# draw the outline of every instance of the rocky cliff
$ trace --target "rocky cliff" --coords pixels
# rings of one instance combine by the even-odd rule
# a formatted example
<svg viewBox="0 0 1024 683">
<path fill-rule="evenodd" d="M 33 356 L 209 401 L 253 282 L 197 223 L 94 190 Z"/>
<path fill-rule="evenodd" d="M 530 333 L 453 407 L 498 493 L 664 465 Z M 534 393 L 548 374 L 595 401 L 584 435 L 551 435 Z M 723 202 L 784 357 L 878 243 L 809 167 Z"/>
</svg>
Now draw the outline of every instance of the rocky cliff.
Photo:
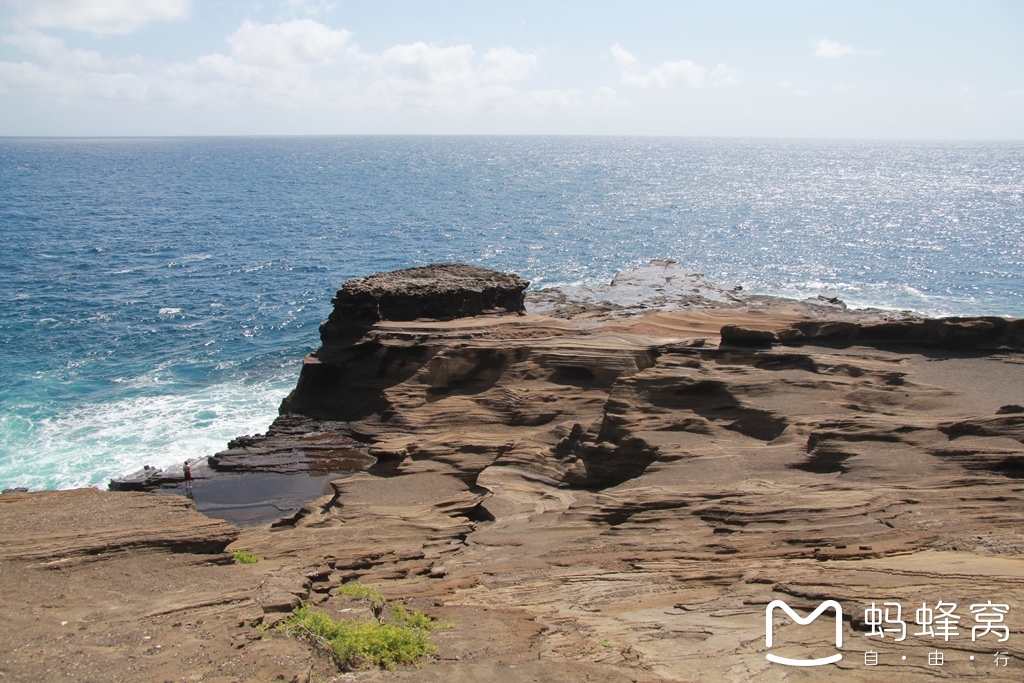
<svg viewBox="0 0 1024 683">
<path fill-rule="evenodd" d="M 934 680 L 927 654 L 944 649 L 943 675 L 972 680 L 1019 680 L 1024 662 L 1024 511 L 1024 360 L 1021 355 L 1021 322 L 996 318 L 928 320 L 877 311 L 849 311 L 833 300 L 798 302 L 719 290 L 666 262 L 622 284 L 647 291 L 647 297 L 592 291 L 571 297 L 548 291 L 523 298 L 523 280 L 466 267 L 428 268 L 442 280 L 426 286 L 422 269 L 367 278 L 344 286 L 322 331 L 323 346 L 305 360 L 298 384 L 269 434 L 245 437 L 211 460 L 214 469 L 306 471 L 347 449 L 374 459 L 370 469 L 333 480 L 325 495 L 271 527 L 243 529 L 236 543 L 264 557 L 258 586 L 241 587 L 226 576 L 207 586 L 215 606 L 182 605 L 175 616 L 149 624 L 154 638 L 172 637 L 176 622 L 272 620 L 302 599 L 330 612 L 344 609 L 331 589 L 343 582 L 367 582 L 455 624 L 439 637 L 439 662 L 417 671 L 366 674 L 362 680 L 825 680 L 766 660 L 765 608 L 778 598 L 805 614 L 826 599 L 838 600 L 844 609 L 844 658 L 826 671 L 845 680 Z M 772 651 L 791 658 L 835 653 L 827 631 L 779 624 Z M 941 602 L 957 604 L 959 634 L 950 640 L 915 635 L 914 610 Z M 253 665 L 281 643 L 274 638 L 252 640 L 241 628 L 216 631 L 238 641 L 237 679 L 261 680 Z M 900 605 L 909 627 L 906 639 L 872 637 L 865 610 L 886 602 Z M 973 604 L 1008 604 L 1007 639 L 972 638 Z M 880 654 L 878 668 L 864 668 L 864 652 Z M 997 652 L 1005 653 L 1007 667 L 992 664 Z M 215 672 L 213 659 L 198 671 Z"/>
</svg>

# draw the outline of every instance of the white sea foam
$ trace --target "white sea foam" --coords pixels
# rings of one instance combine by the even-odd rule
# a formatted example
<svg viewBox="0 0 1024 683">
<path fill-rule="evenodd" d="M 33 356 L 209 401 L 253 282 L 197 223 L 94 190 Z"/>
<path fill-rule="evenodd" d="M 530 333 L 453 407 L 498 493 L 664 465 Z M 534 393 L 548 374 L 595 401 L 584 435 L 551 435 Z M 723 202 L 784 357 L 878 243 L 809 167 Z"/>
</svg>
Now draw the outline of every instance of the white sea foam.
<svg viewBox="0 0 1024 683">
<path fill-rule="evenodd" d="M 0 488 L 23 486 L 32 489 L 104 486 L 111 477 L 126 474 L 148 465 L 164 468 L 224 449 L 228 440 L 238 435 L 265 431 L 276 415 L 280 402 L 295 383 L 290 373 L 285 377 L 255 385 L 238 381 L 208 387 L 193 393 L 126 398 L 107 403 L 84 404 L 60 415 L 35 420 L 21 416 L 16 411 L 0 414 L 0 477 Z"/>
<path fill-rule="evenodd" d="M 797 299 L 813 298 L 818 296 L 837 297 L 852 309 L 872 308 L 895 311 L 908 311 L 921 315 L 935 317 L 962 314 L 964 310 L 969 310 L 977 303 L 969 297 L 924 292 L 908 285 L 887 283 L 864 283 L 830 282 L 818 279 L 789 283 L 783 286 L 754 282 L 744 282 L 744 288 L 749 291 Z"/>
<path fill-rule="evenodd" d="M 4 226 L 15 244 L 34 245 L 0 270 L 0 290 L 16 300 L 4 322 L 7 340 L 0 411 L 0 485 L 63 486 L 101 482 L 110 474 L 220 448 L 231 435 L 265 428 L 279 399 L 293 385 L 294 373 L 262 408 L 262 389 L 242 382 L 185 394 L 173 367 L 215 362 L 219 374 L 252 364 L 255 353 L 316 342 L 315 326 L 329 313 L 329 297 L 346 278 L 433 262 L 465 261 L 522 274 L 535 290 L 554 285 L 600 292 L 617 273 L 658 257 L 674 259 L 724 289 L 796 297 L 837 296 L 852 307 L 911 309 L 925 314 L 1024 314 L 1020 143 L 942 145 L 621 139 L 466 139 L 442 141 L 237 141 L 238 154 L 272 162 L 248 164 L 257 195 L 229 208 L 214 199 L 232 190 L 234 156 L 221 154 L 222 141 L 186 144 L 203 152 L 181 155 L 171 145 L 137 142 L 130 171 L 145 181 L 111 195 L 54 204 L 39 190 L 107 176 L 107 143 L 88 142 L 68 165 L 46 142 L 3 147 L 15 166 L 37 170 L 13 180 L 17 189 L 0 197 L 11 218 Z M 125 220 L 101 221 L 86 211 L 113 202 L 126 208 Z M 95 245 L 119 243 L 125 221 L 138 227 L 134 245 L 90 253 Z M 667 291 L 656 281 L 633 288 L 635 302 Z M 105 404 L 82 404 L 78 398 L 106 385 Z M 331 160 L 330 174 L 306 155 Z M 41 234 L 63 236 L 40 247 Z M 422 172 L 424 155 L 431 159 L 431 172 Z M 184 368 L 194 382 L 202 370 Z"/>
</svg>

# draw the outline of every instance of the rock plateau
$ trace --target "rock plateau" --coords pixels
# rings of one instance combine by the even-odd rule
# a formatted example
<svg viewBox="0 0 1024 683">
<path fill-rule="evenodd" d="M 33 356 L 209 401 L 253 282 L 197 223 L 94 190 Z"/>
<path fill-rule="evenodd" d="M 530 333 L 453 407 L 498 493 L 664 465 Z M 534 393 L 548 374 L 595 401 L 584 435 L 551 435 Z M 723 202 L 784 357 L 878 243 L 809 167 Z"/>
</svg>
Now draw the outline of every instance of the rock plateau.
<svg viewBox="0 0 1024 683">
<path fill-rule="evenodd" d="M 0 496 L 0 569 L 3 573 L 0 677 L 9 680 L 329 680 L 342 675 L 300 643 L 257 630 L 305 599 L 328 611 L 342 609 L 331 589 L 344 582 L 364 582 L 454 624 L 437 635 L 439 659 L 415 669 L 361 673 L 358 680 L 627 681 L 935 680 L 1019 681 L 1024 667 L 1024 323 L 1000 318 L 919 319 L 907 314 L 848 310 L 835 300 L 795 301 L 722 290 L 666 262 L 657 262 L 602 290 L 527 293 L 520 278 L 465 266 L 433 266 L 346 282 L 294 389 L 267 434 L 241 438 L 210 460 L 210 470 L 302 472 L 358 455 L 373 466 L 332 480 L 326 494 L 274 524 L 240 529 L 200 516 L 181 497 L 146 493 L 54 492 Z M 792 668 L 766 661 L 765 609 L 776 598 L 805 614 L 827 598 L 844 606 L 842 661 L 825 668 Z M 827 628 L 779 622 L 772 651 L 792 658 L 836 653 Z M 947 639 L 916 635 L 915 609 L 956 602 L 957 634 Z M 865 613 L 871 604 L 900 603 L 907 638 L 871 636 Z M 1008 604 L 1006 641 L 991 632 L 972 640 L 976 604 Z M 250 567 L 226 563 L 224 551 L 242 547 L 264 559 Z M 941 671 L 926 658 L 936 649 L 945 653 Z M 868 650 L 879 653 L 877 668 L 863 664 Z"/>
</svg>

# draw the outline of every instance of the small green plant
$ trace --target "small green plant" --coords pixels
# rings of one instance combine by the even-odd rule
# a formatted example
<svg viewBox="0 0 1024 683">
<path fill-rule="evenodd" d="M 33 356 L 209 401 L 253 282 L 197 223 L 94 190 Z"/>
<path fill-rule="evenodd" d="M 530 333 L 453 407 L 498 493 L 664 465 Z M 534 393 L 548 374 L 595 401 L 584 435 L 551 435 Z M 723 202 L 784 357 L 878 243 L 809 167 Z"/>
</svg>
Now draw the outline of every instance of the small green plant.
<svg viewBox="0 0 1024 683">
<path fill-rule="evenodd" d="M 439 626 L 446 628 L 447 624 L 438 624 L 435 620 L 419 611 L 415 611 L 409 612 L 401 602 L 392 602 L 390 605 L 393 619 L 397 622 L 404 624 L 410 627 L 427 631 L 431 630 Z"/>
<path fill-rule="evenodd" d="M 440 625 L 420 611 L 409 611 L 401 601 L 388 602 L 375 588 L 358 584 L 347 584 L 338 588 L 335 593 L 352 599 L 369 602 L 376 619 L 335 620 L 323 612 L 314 611 L 307 603 L 299 607 L 278 628 L 291 636 L 300 638 L 331 654 L 341 669 L 350 669 L 374 665 L 389 669 L 401 664 L 412 664 L 422 657 L 434 654 L 437 650 L 429 641 L 429 632 Z"/>
<path fill-rule="evenodd" d="M 259 557 L 249 552 L 242 550 L 234 550 L 232 553 L 236 562 L 243 564 L 254 564 L 259 562 Z"/>
<path fill-rule="evenodd" d="M 367 602 L 378 616 L 380 611 L 387 603 L 386 598 L 378 591 L 373 587 L 355 583 L 350 583 L 339 586 L 335 591 L 335 595 L 349 598 L 353 600 L 358 600 Z"/>
<path fill-rule="evenodd" d="M 618 646 L 615 642 L 607 640 L 603 640 L 599 643 L 602 647 L 611 648 L 618 647 Z"/>
</svg>

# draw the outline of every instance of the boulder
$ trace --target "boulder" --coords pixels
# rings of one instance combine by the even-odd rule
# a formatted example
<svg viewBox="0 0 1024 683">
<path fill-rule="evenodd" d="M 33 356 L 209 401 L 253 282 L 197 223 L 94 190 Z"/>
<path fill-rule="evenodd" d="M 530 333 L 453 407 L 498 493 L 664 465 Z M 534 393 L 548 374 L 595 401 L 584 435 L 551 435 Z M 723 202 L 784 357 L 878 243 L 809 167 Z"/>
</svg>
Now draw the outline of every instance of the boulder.
<svg viewBox="0 0 1024 683">
<path fill-rule="evenodd" d="M 464 264 L 434 264 L 427 266 L 382 273 L 347 281 L 333 298 L 334 309 L 327 321 L 321 326 L 321 336 L 325 344 L 335 336 L 342 336 L 353 327 L 365 328 L 380 320 L 405 321 L 424 319 L 448 320 L 488 313 L 525 313 L 524 292 L 529 283 L 515 275 Z"/>
<path fill-rule="evenodd" d="M 515 275 L 464 264 L 441 264 L 382 273 L 346 282 L 333 299 L 334 308 L 328 319 L 320 328 L 322 347 L 305 358 L 296 389 L 282 403 L 281 414 L 296 413 L 322 420 L 351 421 L 384 409 L 383 390 L 406 380 L 419 370 L 436 350 L 427 345 L 413 344 L 400 348 L 383 344 L 375 324 L 382 321 L 449 320 L 485 314 L 525 314 L 524 292 L 529 283 Z"/>
</svg>

